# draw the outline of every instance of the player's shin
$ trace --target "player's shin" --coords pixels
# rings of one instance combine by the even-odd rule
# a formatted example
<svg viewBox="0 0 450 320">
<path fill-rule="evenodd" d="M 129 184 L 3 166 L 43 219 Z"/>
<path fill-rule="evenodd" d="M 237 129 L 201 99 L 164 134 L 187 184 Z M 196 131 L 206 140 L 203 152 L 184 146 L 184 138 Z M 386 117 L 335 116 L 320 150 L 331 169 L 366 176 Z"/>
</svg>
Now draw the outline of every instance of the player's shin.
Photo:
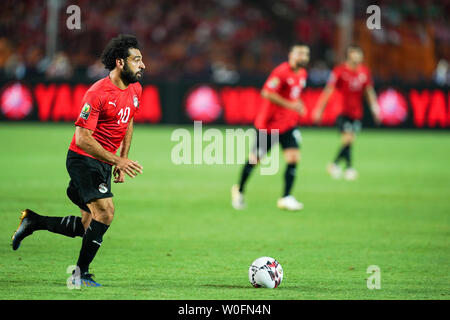
<svg viewBox="0 0 450 320">
<path fill-rule="evenodd" d="M 296 169 L 297 163 L 292 163 L 287 165 L 286 170 L 284 175 L 285 185 L 283 197 L 290 195 L 293 184 L 295 179 L 296 173 Z"/>
<path fill-rule="evenodd" d="M 347 151 L 345 155 L 346 164 L 347 168 L 351 168 L 352 166 L 351 148 L 351 146 L 353 145 L 349 144 L 347 148 Z"/>
<path fill-rule="evenodd" d="M 109 226 L 93 219 L 92 220 L 83 237 L 82 245 L 79 256 L 78 260 L 77 265 L 80 269 L 81 274 L 87 273 L 89 270 L 89 266 L 96 254 L 102 243 L 103 237 L 107 230 L 108 230 Z"/>
<path fill-rule="evenodd" d="M 350 145 L 346 144 L 342 146 L 338 153 L 338 154 L 333 162 L 337 165 L 341 159 L 345 159 L 347 162 L 349 151 Z"/>
<path fill-rule="evenodd" d="M 244 166 L 242 171 L 239 186 L 239 192 L 243 193 L 244 191 L 244 187 L 246 182 L 249 177 L 251 172 L 255 165 L 250 163 L 248 160 L 247 162 Z"/>
</svg>

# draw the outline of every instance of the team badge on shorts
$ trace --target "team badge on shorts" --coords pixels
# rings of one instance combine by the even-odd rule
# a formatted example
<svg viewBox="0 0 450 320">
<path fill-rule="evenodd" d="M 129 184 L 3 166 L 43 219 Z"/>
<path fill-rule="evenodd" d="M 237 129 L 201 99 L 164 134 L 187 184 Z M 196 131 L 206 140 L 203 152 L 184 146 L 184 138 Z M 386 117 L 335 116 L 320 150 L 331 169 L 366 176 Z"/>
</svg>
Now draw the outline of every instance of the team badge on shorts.
<svg viewBox="0 0 450 320">
<path fill-rule="evenodd" d="M 98 188 L 99 192 L 104 193 L 106 193 L 108 190 L 107 185 L 105 183 L 101 183 Z"/>
<path fill-rule="evenodd" d="M 85 103 L 82 108 L 80 115 L 80 119 L 81 118 L 85 120 L 87 120 L 90 114 L 91 110 L 91 106 L 87 103 Z"/>
<path fill-rule="evenodd" d="M 139 108 L 139 103 L 138 99 L 136 95 L 134 95 L 133 98 L 133 103 L 135 108 Z"/>
</svg>

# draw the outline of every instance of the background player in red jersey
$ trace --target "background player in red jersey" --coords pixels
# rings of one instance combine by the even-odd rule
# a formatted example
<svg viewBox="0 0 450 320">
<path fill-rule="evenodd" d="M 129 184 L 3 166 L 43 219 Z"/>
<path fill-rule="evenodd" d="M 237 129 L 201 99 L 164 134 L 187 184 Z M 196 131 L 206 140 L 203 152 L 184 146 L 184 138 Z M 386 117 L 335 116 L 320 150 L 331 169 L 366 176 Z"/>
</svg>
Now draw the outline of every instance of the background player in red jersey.
<svg viewBox="0 0 450 320">
<path fill-rule="evenodd" d="M 296 173 L 296 167 L 300 157 L 300 150 L 301 136 L 300 132 L 296 127 L 298 123 L 298 115 L 306 112 L 300 95 L 306 84 L 307 72 L 304 68 L 309 61 L 310 51 L 307 45 L 295 45 L 290 50 L 288 60 L 274 69 L 266 81 L 261 92 L 264 102 L 260 111 L 256 116 L 254 125 L 258 131 L 255 145 L 242 171 L 239 185 L 232 186 L 232 205 L 236 210 L 245 208 L 244 195 L 244 186 L 255 164 L 269 151 L 276 141 L 280 142 L 287 165 L 284 177 L 285 182 L 283 196 L 278 200 L 277 205 L 280 209 L 299 210 L 303 209 L 303 204 L 297 201 L 291 192 Z M 272 135 L 278 135 L 278 140 L 274 140 Z"/>
<path fill-rule="evenodd" d="M 79 273 L 73 277 L 74 284 L 89 286 L 100 286 L 93 279 L 89 271 L 89 266 L 101 245 L 104 234 L 113 220 L 114 212 L 111 189 L 112 166 L 114 166 L 115 184 L 124 182 L 126 174 L 132 178 L 141 173 L 143 168 L 138 162 L 127 159 L 133 132 L 133 116 L 138 110 L 142 88 L 138 81 L 142 78 L 145 67 L 136 37 L 128 35 L 120 35 L 109 42 L 102 55 L 102 62 L 110 72 L 108 76 L 98 81 L 89 88 L 82 101 L 81 111 L 76 123 L 75 132 L 67 155 L 66 166 L 71 179 L 66 194 L 81 209 L 81 218 L 76 216 L 58 217 L 50 217 L 39 215 L 28 208 L 22 212 L 21 223 L 12 238 L 13 249 L 17 250 L 22 240 L 37 230 L 46 230 L 72 237 L 79 236 L 83 238 L 77 265 Z M 120 147 L 120 156 L 115 154 Z"/>
<path fill-rule="evenodd" d="M 352 166 L 351 155 L 351 148 L 354 141 L 356 133 L 361 129 L 361 121 L 363 114 L 363 108 L 362 99 L 363 93 L 366 95 L 376 124 L 380 124 L 379 108 L 375 91 L 373 86 L 369 69 L 362 64 L 363 58 L 363 53 L 361 48 L 357 46 L 350 46 L 347 50 L 347 57 L 346 62 L 334 68 L 331 74 L 327 84 L 318 100 L 314 117 L 314 122 L 318 124 L 321 120 L 323 112 L 332 93 L 335 88 L 341 91 L 344 101 L 342 114 L 338 120 L 338 125 L 341 132 L 341 137 L 342 145 L 334 162 L 330 163 L 327 167 L 328 173 L 334 178 L 340 178 L 343 174 L 338 162 L 343 158 L 346 162 L 346 168 L 344 176 L 347 180 L 352 180 L 356 179 L 358 174 Z"/>
</svg>

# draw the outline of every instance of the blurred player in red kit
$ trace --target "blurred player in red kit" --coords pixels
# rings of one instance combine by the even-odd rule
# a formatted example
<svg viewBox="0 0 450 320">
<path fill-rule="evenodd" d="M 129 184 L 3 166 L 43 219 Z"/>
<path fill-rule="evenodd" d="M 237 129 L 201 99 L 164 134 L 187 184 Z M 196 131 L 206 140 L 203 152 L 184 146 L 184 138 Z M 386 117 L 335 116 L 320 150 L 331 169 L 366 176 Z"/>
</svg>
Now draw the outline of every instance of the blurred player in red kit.
<svg viewBox="0 0 450 320">
<path fill-rule="evenodd" d="M 317 104 L 315 108 L 314 121 L 317 125 L 320 123 L 323 112 L 331 95 L 335 89 L 340 90 L 343 96 L 343 109 L 342 114 L 338 119 L 338 126 L 341 133 L 341 137 L 342 145 L 334 161 L 327 166 L 327 171 L 332 177 L 337 179 L 342 176 L 342 170 L 339 164 L 340 160 L 344 159 L 346 163 L 346 169 L 344 173 L 344 178 L 348 180 L 355 180 L 358 174 L 352 165 L 351 149 L 357 132 L 361 130 L 361 120 L 363 116 L 363 107 L 362 98 L 364 93 L 367 97 L 374 120 L 377 125 L 380 123 L 379 108 L 375 91 L 373 87 L 370 71 L 366 66 L 362 64 L 363 58 L 363 53 L 361 48 L 357 46 L 350 46 L 347 50 L 347 58 L 344 63 L 335 67 L 331 74 L 327 84 L 318 100 Z"/>
<path fill-rule="evenodd" d="M 71 237 L 83 237 L 76 270 L 71 282 L 75 285 L 100 286 L 89 272 L 89 266 L 102 243 L 103 237 L 114 217 L 114 207 L 111 190 L 111 175 L 114 174 L 114 183 L 124 183 L 125 174 L 133 178 L 144 169 L 138 162 L 128 159 L 128 155 L 133 133 L 133 117 L 138 111 L 142 88 L 138 82 L 143 76 L 144 65 L 137 39 L 130 35 L 120 35 L 109 42 L 102 55 L 102 62 L 110 72 L 108 76 L 98 81 L 89 88 L 82 100 L 80 115 L 75 123 L 75 133 L 70 144 L 66 161 L 66 167 L 71 179 L 67 191 L 69 199 L 81 209 L 81 216 L 51 217 L 40 215 L 29 209 L 23 210 L 20 224 L 12 238 L 12 246 L 14 250 L 18 249 L 23 239 L 38 230 L 45 230 Z M 115 155 L 120 147 L 120 155 Z"/>
<path fill-rule="evenodd" d="M 284 177 L 284 188 L 282 196 L 276 204 L 280 209 L 295 210 L 303 210 L 303 204 L 297 201 L 295 197 L 290 194 L 295 178 L 297 164 L 300 158 L 301 134 L 297 127 L 299 114 L 305 113 L 304 105 L 300 97 L 301 93 L 306 84 L 307 76 L 306 66 L 309 61 L 310 53 L 309 47 L 305 45 L 293 45 L 289 53 L 288 60 L 274 69 L 267 79 L 261 92 L 264 102 L 255 119 L 254 125 L 258 131 L 256 135 L 256 142 L 241 173 L 239 185 L 234 185 L 231 190 L 232 196 L 232 206 L 237 210 L 245 208 L 244 193 L 245 184 L 251 172 L 260 159 L 266 155 L 277 141 L 280 142 L 287 165 Z M 275 134 L 279 140 L 273 138 Z"/>
</svg>

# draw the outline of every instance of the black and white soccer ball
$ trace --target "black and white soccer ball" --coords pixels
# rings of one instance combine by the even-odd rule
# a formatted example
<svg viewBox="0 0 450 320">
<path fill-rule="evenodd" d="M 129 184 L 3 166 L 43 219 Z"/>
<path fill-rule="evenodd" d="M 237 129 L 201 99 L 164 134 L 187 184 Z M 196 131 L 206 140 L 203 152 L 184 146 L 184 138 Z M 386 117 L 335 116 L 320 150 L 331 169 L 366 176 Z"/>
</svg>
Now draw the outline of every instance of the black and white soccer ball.
<svg viewBox="0 0 450 320">
<path fill-rule="evenodd" d="M 270 257 L 260 257 L 253 262 L 249 268 L 249 280 L 253 287 L 258 288 L 262 287 L 267 288 L 277 288 L 281 284 L 283 277 L 283 270 L 281 266 L 278 261 Z"/>
</svg>

